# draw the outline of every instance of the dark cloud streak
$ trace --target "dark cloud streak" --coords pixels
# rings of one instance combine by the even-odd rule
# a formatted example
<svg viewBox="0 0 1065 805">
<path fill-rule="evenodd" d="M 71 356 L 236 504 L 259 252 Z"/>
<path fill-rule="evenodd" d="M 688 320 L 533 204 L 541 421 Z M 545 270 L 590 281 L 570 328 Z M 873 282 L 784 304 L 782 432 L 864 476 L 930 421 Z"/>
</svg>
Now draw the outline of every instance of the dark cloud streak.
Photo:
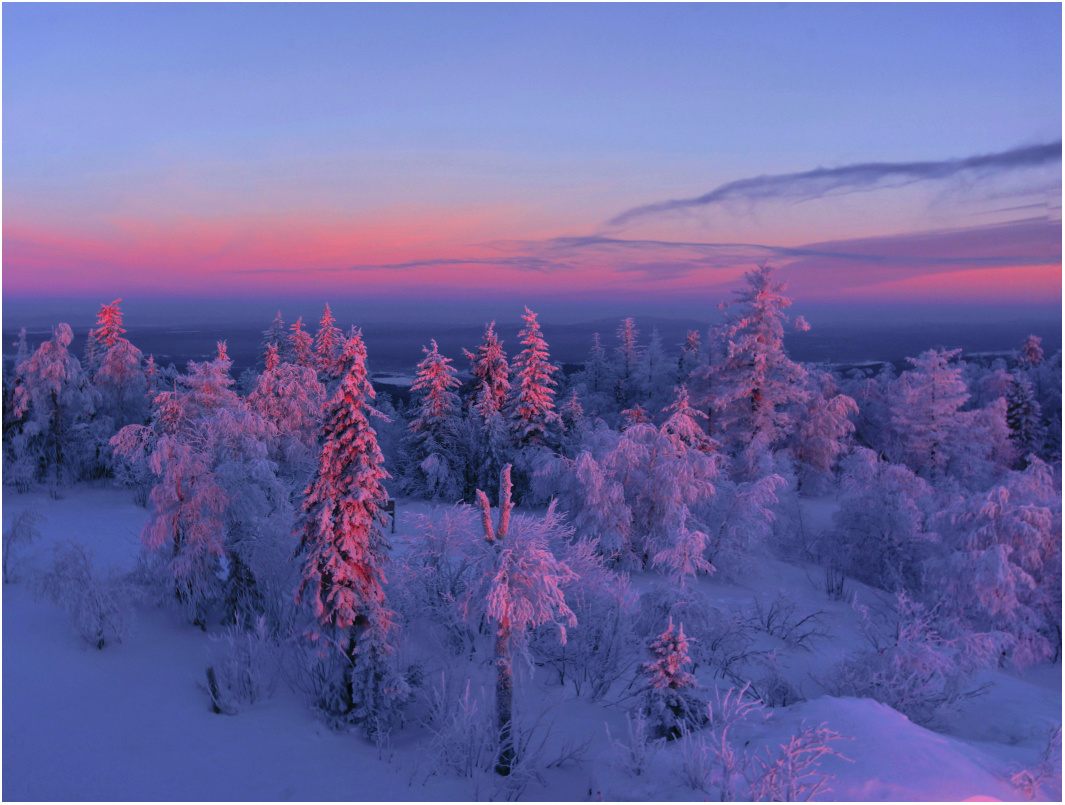
<svg viewBox="0 0 1065 805">
<path fill-rule="evenodd" d="M 1003 152 L 942 161 L 861 163 L 832 168 L 821 168 L 797 173 L 759 176 L 726 183 L 699 197 L 669 200 L 641 206 L 624 211 L 606 223 L 608 230 L 622 228 L 642 218 L 733 201 L 757 202 L 778 199 L 809 200 L 840 192 L 855 192 L 874 189 L 879 186 L 900 186 L 917 182 L 948 179 L 964 172 L 990 174 L 1043 166 L 1061 161 L 1063 143 L 1058 142 L 1018 148 Z"/>
</svg>

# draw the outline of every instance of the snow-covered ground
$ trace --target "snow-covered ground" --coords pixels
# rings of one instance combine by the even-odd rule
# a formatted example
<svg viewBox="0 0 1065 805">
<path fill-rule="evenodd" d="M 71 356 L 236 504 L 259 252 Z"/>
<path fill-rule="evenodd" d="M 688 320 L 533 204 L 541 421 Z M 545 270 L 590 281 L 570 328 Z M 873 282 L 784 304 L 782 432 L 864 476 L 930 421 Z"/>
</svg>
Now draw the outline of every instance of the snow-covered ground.
<svg viewBox="0 0 1065 805">
<path fill-rule="evenodd" d="M 132 631 L 123 643 L 98 650 L 77 638 L 66 613 L 34 597 L 32 580 L 46 562 L 51 543 L 74 538 L 94 548 L 97 564 L 132 568 L 139 549 L 138 534 L 147 514 L 122 491 L 79 487 L 57 501 L 44 494 L 3 491 L 4 528 L 20 510 L 33 505 L 45 516 L 41 540 L 13 562 L 14 581 L 3 589 L 3 798 L 10 800 L 461 800 L 501 795 L 493 780 L 431 774 L 427 731 L 412 723 L 379 746 L 355 732 L 335 733 L 319 720 L 303 696 L 278 679 L 273 695 L 235 716 L 214 715 L 201 682 L 219 643 L 186 622 L 175 612 L 140 604 Z M 817 611 L 825 635 L 808 650 L 784 654 L 781 661 L 807 701 L 773 710 L 769 720 L 748 726 L 749 748 L 776 749 L 804 724 L 824 724 L 845 738 L 832 744 L 843 757 L 825 757 L 819 770 L 833 776 L 821 799 L 864 800 L 962 800 L 973 797 L 1024 798 L 1008 781 L 1012 771 L 1035 764 L 1049 727 L 1061 721 L 1061 665 L 1043 665 L 1019 673 L 985 672 L 977 681 L 989 683 L 986 694 L 967 701 L 948 731 L 931 732 L 875 700 L 826 697 L 817 679 L 859 639 L 855 616 L 848 602 L 832 601 L 818 588 L 823 579 L 816 571 L 766 560 L 742 583 L 713 577 L 699 581 L 715 604 L 742 607 L 772 602 L 781 592 L 802 614 Z M 640 776 L 625 773 L 607 740 L 607 727 L 616 740 L 626 732 L 624 703 L 591 702 L 553 684 L 545 670 L 525 670 L 519 696 L 526 710 L 542 708 L 554 723 L 552 740 L 588 741 L 582 761 L 547 770 L 525 790 L 523 798 L 542 800 L 625 799 L 700 800 L 707 795 L 682 783 L 679 741 L 657 748 Z M 831 501 L 814 501 L 804 513 L 806 527 L 815 529 L 831 515 Z M 431 505 L 399 501 L 398 532 L 411 529 L 403 514 L 432 512 Z M 1043 797 L 1059 797 L 1060 766 L 1056 785 L 1043 789 Z M 871 600 L 873 593 L 856 584 L 853 590 Z M 646 588 L 651 578 L 634 578 L 637 587 Z"/>
</svg>

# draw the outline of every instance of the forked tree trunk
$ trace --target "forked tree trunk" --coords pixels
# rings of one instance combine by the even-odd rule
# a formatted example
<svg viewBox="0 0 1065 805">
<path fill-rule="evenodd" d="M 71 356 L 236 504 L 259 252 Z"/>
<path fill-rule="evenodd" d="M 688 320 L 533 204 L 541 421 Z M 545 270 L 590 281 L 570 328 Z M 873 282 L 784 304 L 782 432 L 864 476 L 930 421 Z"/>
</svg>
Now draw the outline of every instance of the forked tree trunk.
<svg viewBox="0 0 1065 805">
<path fill-rule="evenodd" d="M 512 708 L 513 698 L 513 669 L 510 649 L 511 639 L 511 626 L 508 618 L 505 617 L 496 624 L 495 663 L 497 671 L 496 688 L 497 722 L 499 734 L 499 752 L 495 768 L 496 773 L 507 777 L 511 772 L 516 756 L 513 740 Z M 485 539 L 492 546 L 498 559 L 508 528 L 512 504 L 511 500 L 512 486 L 510 472 L 512 466 L 508 464 L 502 469 L 499 493 L 499 516 L 497 525 L 493 528 L 491 521 L 489 500 L 482 490 L 477 490 L 477 498 L 481 508 Z"/>
</svg>

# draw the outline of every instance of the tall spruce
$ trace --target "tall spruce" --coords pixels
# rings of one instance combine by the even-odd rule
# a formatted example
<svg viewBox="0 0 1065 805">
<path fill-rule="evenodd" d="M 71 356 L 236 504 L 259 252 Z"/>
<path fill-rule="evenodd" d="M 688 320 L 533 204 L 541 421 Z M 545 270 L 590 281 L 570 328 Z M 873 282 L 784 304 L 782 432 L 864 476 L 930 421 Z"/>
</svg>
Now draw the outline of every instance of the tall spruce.
<svg viewBox="0 0 1065 805">
<path fill-rule="evenodd" d="M 520 332 L 519 337 L 524 348 L 515 360 L 515 374 L 509 401 L 509 413 L 518 446 L 553 446 L 557 440 L 561 422 L 558 414 L 555 410 L 554 399 L 556 382 L 553 377 L 557 369 L 550 361 L 547 343 L 544 339 L 535 313 L 526 306 L 523 318 L 526 327 Z"/>
</svg>

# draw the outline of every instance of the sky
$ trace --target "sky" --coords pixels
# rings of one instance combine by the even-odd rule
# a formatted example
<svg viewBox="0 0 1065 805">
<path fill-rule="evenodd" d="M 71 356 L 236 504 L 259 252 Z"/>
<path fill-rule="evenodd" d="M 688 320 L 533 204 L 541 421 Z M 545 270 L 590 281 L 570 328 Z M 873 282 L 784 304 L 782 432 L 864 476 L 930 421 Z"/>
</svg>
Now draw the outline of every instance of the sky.
<svg viewBox="0 0 1065 805">
<path fill-rule="evenodd" d="M 299 302 L 354 304 L 382 316 L 405 310 L 438 317 L 498 307 L 516 319 L 522 304 L 545 306 L 573 317 L 611 312 L 692 315 L 715 307 L 756 263 L 771 262 L 796 299 L 840 315 L 895 309 L 931 316 L 950 309 L 975 317 L 1061 309 L 1061 8 L 1060 4 L 683 4 L 399 4 L 3 4 L 3 303 L 7 311 L 73 299 L 91 306 L 123 296 L 129 321 L 137 304 L 190 317 L 212 305 L 262 313 Z"/>
</svg>

